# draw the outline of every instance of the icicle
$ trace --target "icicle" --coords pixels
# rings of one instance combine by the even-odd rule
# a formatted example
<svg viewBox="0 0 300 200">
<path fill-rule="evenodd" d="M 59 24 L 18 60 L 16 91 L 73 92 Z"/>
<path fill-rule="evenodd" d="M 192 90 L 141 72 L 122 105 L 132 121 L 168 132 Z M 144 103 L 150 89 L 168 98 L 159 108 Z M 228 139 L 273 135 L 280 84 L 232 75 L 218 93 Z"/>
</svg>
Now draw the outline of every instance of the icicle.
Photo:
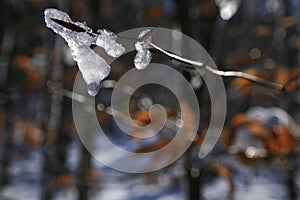
<svg viewBox="0 0 300 200">
<path fill-rule="evenodd" d="M 86 23 L 78 22 L 73 22 L 69 16 L 65 13 L 56 9 L 49 8 L 44 11 L 45 17 L 46 26 L 51 29 L 56 33 L 63 37 L 70 47 L 73 58 L 76 61 L 84 79 L 88 87 L 88 93 L 92 96 L 97 95 L 99 88 L 100 82 L 109 75 L 111 69 L 107 62 L 100 56 L 89 47 L 96 42 L 101 45 L 110 56 L 116 57 L 120 56 L 126 49 L 121 45 L 116 42 L 116 35 L 109 31 L 100 31 L 99 35 L 94 33 L 91 28 L 87 27 Z"/>
<path fill-rule="evenodd" d="M 150 64 L 152 56 L 149 50 L 152 37 L 151 36 L 146 34 L 150 32 L 150 30 L 148 29 L 143 31 L 139 34 L 138 39 L 142 39 L 141 41 L 137 41 L 135 44 L 135 48 L 137 51 L 137 53 L 134 59 L 134 64 L 137 69 L 140 70 L 144 69 Z"/>
</svg>

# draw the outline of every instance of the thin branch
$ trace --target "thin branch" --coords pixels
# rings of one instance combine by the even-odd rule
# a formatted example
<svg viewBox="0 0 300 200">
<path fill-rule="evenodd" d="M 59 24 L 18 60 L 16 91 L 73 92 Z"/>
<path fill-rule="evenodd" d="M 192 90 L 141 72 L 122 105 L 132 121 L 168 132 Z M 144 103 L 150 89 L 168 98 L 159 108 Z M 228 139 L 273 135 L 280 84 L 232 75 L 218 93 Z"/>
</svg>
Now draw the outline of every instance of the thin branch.
<svg viewBox="0 0 300 200">
<path fill-rule="evenodd" d="M 50 93 L 66 97 L 79 103 L 81 103 L 89 107 L 84 110 L 89 113 L 94 113 L 94 106 L 90 100 L 85 96 L 83 95 L 69 90 L 57 88 L 53 87 L 51 84 L 47 84 L 50 89 L 49 93 Z M 135 127 L 135 126 L 132 122 L 132 120 L 121 112 L 109 106 L 105 107 L 102 103 L 101 106 L 102 108 L 97 110 L 104 112 L 110 116 L 120 120 L 120 122 L 127 126 L 131 128 Z M 165 127 L 171 130 L 175 129 L 173 128 L 175 127 L 179 127 L 176 122 L 176 119 L 175 121 L 168 119 L 166 119 L 166 125 Z M 104 88 L 114 88 L 114 86 L 112 87 L 111 85 L 108 87 L 103 86 Z M 113 80 L 106 80 L 112 82 L 116 82 Z M 113 111 L 114 111 L 116 115 L 113 115 Z"/>
<path fill-rule="evenodd" d="M 223 71 L 215 69 L 212 67 L 204 63 L 199 62 L 188 59 L 167 51 L 152 43 L 150 43 L 150 46 L 161 53 L 171 58 L 172 59 L 185 63 L 198 67 L 206 69 L 206 70 L 215 75 L 225 77 L 237 77 L 245 79 L 256 83 L 273 89 L 280 90 L 280 91 L 284 90 L 284 85 L 269 81 L 253 75 L 239 71 Z M 51 18 L 51 20 L 55 22 L 64 27 L 77 32 L 86 32 L 93 36 L 98 35 L 94 33 L 90 33 L 83 28 L 71 22 L 61 21 L 63 20 Z M 142 40 L 150 37 L 159 27 L 155 27 L 157 28 L 152 29 L 141 38 Z M 123 38 L 132 39 L 123 36 L 119 36 L 119 37 Z M 93 43 L 91 46 L 92 50 L 94 46 L 94 44 Z M 140 39 L 136 39 L 134 40 L 138 40 Z"/>
<path fill-rule="evenodd" d="M 282 91 L 285 87 L 281 84 L 280 84 L 266 80 L 256 76 L 240 71 L 223 71 L 215 69 L 212 67 L 204 63 L 196 61 L 191 60 L 172 53 L 167 51 L 152 43 L 149 45 L 154 49 L 167 56 L 171 58 L 172 59 L 188 64 L 198 67 L 203 68 L 213 74 L 218 76 L 227 77 L 237 77 L 245 79 L 256 83 L 273 89 Z"/>
</svg>

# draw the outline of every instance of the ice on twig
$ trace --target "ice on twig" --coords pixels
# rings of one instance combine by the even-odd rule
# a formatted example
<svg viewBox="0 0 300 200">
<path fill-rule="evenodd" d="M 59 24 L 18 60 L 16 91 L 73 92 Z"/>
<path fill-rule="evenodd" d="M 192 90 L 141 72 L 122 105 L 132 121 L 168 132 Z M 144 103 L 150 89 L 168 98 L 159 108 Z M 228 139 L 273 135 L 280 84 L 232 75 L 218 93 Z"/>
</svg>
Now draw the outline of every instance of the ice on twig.
<svg viewBox="0 0 300 200">
<path fill-rule="evenodd" d="M 90 46 L 97 36 L 97 35 L 92 32 L 92 30 L 83 23 L 79 22 L 73 22 L 67 14 L 61 11 L 54 9 L 45 9 L 45 20 L 47 27 L 51 28 L 54 32 L 58 34 L 64 38 L 68 44 L 71 50 L 72 55 L 75 61 L 76 61 L 84 79 L 88 86 L 91 84 L 99 85 L 104 78 L 109 75 L 110 71 L 110 67 L 105 60 L 93 51 Z M 79 27 L 84 31 L 80 32 L 67 28 L 59 24 L 55 21 L 53 19 L 59 20 L 67 23 L 74 24 Z M 89 94 L 95 96 L 98 92 L 88 90 Z"/>
<path fill-rule="evenodd" d="M 44 11 L 46 26 L 52 29 L 56 33 L 63 37 L 70 47 L 73 58 L 76 61 L 88 88 L 88 93 L 92 96 L 97 95 L 99 89 L 99 85 L 101 81 L 109 75 L 111 69 L 107 62 L 100 56 L 89 47 L 96 42 L 101 43 L 103 47 L 108 54 L 114 57 L 118 57 L 125 51 L 124 47 L 116 42 L 116 37 L 113 33 L 106 31 L 107 37 L 103 37 L 104 33 L 97 34 L 93 33 L 92 29 L 88 27 L 85 23 L 79 22 L 73 22 L 69 16 L 65 13 L 59 10 L 51 8 L 49 8 Z M 110 48 L 109 45 L 114 45 Z"/>
<path fill-rule="evenodd" d="M 137 52 L 137 53 L 134 59 L 134 63 L 136 68 L 140 70 L 144 69 L 150 64 L 151 60 L 151 54 L 149 50 L 147 50 L 143 49 L 143 50 Z"/>
<path fill-rule="evenodd" d="M 139 32 L 138 39 L 142 39 L 142 44 L 144 48 L 150 48 L 150 44 L 152 39 L 152 35 L 151 37 L 150 32 L 151 34 L 150 29 L 147 29 L 145 30 L 140 33 Z"/>
<path fill-rule="evenodd" d="M 98 36 L 96 41 L 96 45 L 102 47 L 107 53 L 109 55 L 113 57 L 118 57 L 124 53 L 125 49 L 122 45 L 116 42 L 117 36 L 112 32 L 108 30 L 104 29 L 96 31 L 98 32 Z"/>
<path fill-rule="evenodd" d="M 134 64 L 136 68 L 140 70 L 144 69 L 150 64 L 151 60 L 151 54 L 149 50 L 152 37 L 148 33 L 151 31 L 148 29 L 143 31 L 138 35 L 138 39 L 140 39 L 140 41 L 137 41 L 135 44 L 135 48 L 137 51 L 137 53 L 134 59 Z"/>
</svg>

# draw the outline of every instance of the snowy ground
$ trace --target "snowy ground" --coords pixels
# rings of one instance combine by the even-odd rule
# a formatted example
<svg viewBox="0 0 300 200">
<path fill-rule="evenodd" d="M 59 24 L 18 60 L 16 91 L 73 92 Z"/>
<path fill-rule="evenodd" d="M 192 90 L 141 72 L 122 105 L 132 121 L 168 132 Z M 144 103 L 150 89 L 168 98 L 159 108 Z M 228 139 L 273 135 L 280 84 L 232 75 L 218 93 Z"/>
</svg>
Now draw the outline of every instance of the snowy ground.
<svg viewBox="0 0 300 200">
<path fill-rule="evenodd" d="M 186 184 L 184 176 L 183 162 L 180 159 L 175 165 L 164 170 L 150 174 L 130 174 L 116 171 L 105 166 L 95 159 L 92 159 L 92 166 L 101 172 L 101 179 L 93 187 L 89 194 L 91 200 L 101 199 L 120 200 L 141 200 L 154 199 L 159 200 L 186 199 Z M 235 199 L 258 199 L 266 200 L 287 199 L 288 195 L 288 189 L 285 183 L 286 174 L 283 168 L 271 161 L 267 163 L 253 166 L 248 166 L 242 163 L 233 157 L 225 156 L 222 161 L 235 167 L 233 178 L 235 183 Z M 12 162 L 9 168 L 9 173 L 12 177 L 11 183 L 6 187 L 1 189 L 1 199 L 31 200 L 40 199 L 41 187 L 42 153 L 40 149 L 36 149 L 27 153 L 26 157 L 15 154 Z M 206 178 L 203 182 L 201 193 L 204 199 L 227 199 L 229 192 L 229 183 L 223 177 L 215 176 L 212 178 Z M 68 150 L 68 159 L 67 161 L 69 169 L 75 173 L 79 160 L 79 141 L 74 141 L 70 146 Z M 77 199 L 76 186 L 65 189 L 58 188 L 55 192 L 54 200 L 70 200 Z M 113 159 L 119 159 L 108 148 L 107 155 Z M 300 184 L 299 177 L 296 182 Z M 300 173 L 297 173 L 298 178 Z"/>
</svg>

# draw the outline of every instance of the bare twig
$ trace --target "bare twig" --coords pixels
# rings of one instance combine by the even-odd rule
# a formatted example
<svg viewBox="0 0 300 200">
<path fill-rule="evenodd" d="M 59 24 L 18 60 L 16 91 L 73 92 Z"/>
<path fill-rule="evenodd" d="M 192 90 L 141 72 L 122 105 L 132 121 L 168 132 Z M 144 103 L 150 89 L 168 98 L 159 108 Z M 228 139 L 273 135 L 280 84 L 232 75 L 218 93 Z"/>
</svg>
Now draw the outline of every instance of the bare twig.
<svg viewBox="0 0 300 200">
<path fill-rule="evenodd" d="M 50 89 L 50 93 L 66 97 L 79 103 L 81 103 L 87 106 L 85 110 L 86 112 L 90 113 L 94 113 L 94 106 L 92 101 L 88 101 L 90 100 L 85 96 L 76 92 L 64 89 L 56 88 L 50 84 L 47 85 Z M 135 127 L 135 124 L 133 124 L 130 118 L 122 113 L 122 112 L 115 109 L 109 106 L 105 107 L 102 103 L 101 105 L 101 109 L 96 108 L 100 111 L 104 112 L 110 116 L 120 120 L 120 122 L 129 127 Z M 174 121 L 169 119 L 166 119 L 166 126 L 164 126 L 172 131 L 175 127 L 179 127 L 176 122 L 177 120 Z M 103 84 L 103 88 L 115 88 L 109 85 L 106 85 L 107 87 Z M 114 80 L 105 80 L 107 81 L 114 82 Z M 115 114 L 114 116 L 113 114 L 113 110 Z"/>
<path fill-rule="evenodd" d="M 193 66 L 202 68 L 215 75 L 225 77 L 237 77 L 241 78 L 246 79 L 255 83 L 268 87 L 273 89 L 282 91 L 285 87 L 281 84 L 269 81 L 259 77 L 240 71 L 223 71 L 215 69 L 212 67 L 204 63 L 196 61 L 191 60 L 172 53 L 167 51 L 152 43 L 151 42 L 151 47 L 156 50 L 172 59 L 188 64 L 193 65 Z"/>
</svg>

